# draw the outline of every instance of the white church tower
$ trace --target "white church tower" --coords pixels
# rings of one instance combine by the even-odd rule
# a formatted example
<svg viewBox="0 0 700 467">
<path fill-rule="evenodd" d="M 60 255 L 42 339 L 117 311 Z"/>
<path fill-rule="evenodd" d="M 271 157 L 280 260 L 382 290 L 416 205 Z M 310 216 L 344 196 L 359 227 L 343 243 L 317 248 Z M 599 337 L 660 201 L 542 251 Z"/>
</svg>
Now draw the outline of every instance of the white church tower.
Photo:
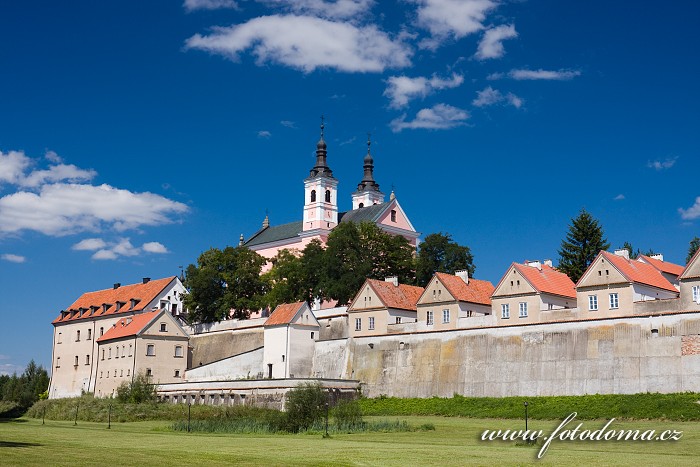
<svg viewBox="0 0 700 467">
<path fill-rule="evenodd" d="M 384 203 L 384 194 L 379 190 L 379 186 L 373 178 L 373 159 L 370 152 L 371 141 L 368 134 L 367 149 L 367 154 L 364 158 L 364 175 L 362 180 L 358 185 L 357 191 L 352 194 L 352 210 Z"/>
<path fill-rule="evenodd" d="M 328 167 L 326 159 L 327 155 L 327 146 L 324 140 L 324 125 L 322 116 L 321 127 L 321 137 L 317 144 L 316 157 L 316 165 L 310 170 L 310 176 L 304 180 L 305 194 L 303 221 L 303 231 L 319 230 L 332 230 L 338 223 L 338 214 L 337 191 L 338 181 L 333 175 L 332 170 Z"/>
</svg>

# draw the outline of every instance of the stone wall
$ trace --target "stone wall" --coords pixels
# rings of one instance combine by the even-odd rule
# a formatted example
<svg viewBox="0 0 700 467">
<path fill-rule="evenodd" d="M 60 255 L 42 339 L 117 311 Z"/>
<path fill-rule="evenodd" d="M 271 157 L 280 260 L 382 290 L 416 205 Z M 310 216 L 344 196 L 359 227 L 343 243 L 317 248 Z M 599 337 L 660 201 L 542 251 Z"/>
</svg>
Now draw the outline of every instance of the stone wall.
<svg viewBox="0 0 700 467">
<path fill-rule="evenodd" d="M 474 329 L 442 332 L 422 332 L 317 342 L 312 375 L 319 378 L 338 378 L 360 380 L 364 394 L 372 398 L 383 394 L 400 397 L 449 397 L 456 393 L 469 396 L 556 395 L 575 395 L 584 394 L 699 391 L 700 385 L 700 313 L 624 318 L 592 321 Z"/>
<path fill-rule="evenodd" d="M 215 332 L 191 336 L 189 345 L 192 349 L 190 360 L 190 368 L 194 368 L 250 351 L 264 346 L 263 327 L 258 327 L 249 330 L 227 331 Z"/>
</svg>

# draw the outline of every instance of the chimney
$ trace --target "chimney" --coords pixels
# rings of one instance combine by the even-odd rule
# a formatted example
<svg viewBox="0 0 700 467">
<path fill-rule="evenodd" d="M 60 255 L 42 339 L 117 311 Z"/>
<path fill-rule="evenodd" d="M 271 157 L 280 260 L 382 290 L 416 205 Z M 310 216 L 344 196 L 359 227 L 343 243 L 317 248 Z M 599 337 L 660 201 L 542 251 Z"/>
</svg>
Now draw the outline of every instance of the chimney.
<svg viewBox="0 0 700 467">
<path fill-rule="evenodd" d="M 616 249 L 614 252 L 615 255 L 620 256 L 628 260 L 630 259 L 629 256 L 629 250 L 625 249 L 627 248 L 622 248 L 620 249 Z"/>
<path fill-rule="evenodd" d="M 399 285 L 397 276 L 391 276 L 385 278 L 385 282 L 387 282 L 391 283 L 395 286 L 397 286 Z"/>
<path fill-rule="evenodd" d="M 144 284 L 147 284 L 151 279 L 150 277 L 145 277 L 142 279 L 142 283 Z"/>
<path fill-rule="evenodd" d="M 536 268 L 539 270 L 541 270 L 541 262 L 538 260 L 533 261 L 527 260 L 525 262 L 528 266 Z"/>
<path fill-rule="evenodd" d="M 551 267 L 553 267 L 553 263 L 551 259 L 545 259 L 543 262 L 546 266 Z"/>
<path fill-rule="evenodd" d="M 121 285 L 120 283 L 114 283 L 113 287 L 114 289 L 118 289 Z"/>
<path fill-rule="evenodd" d="M 459 277 L 461 279 L 467 284 L 469 284 L 469 275 L 467 270 L 459 270 L 455 272 L 455 276 Z"/>
<path fill-rule="evenodd" d="M 655 259 L 660 261 L 664 261 L 664 257 L 663 254 L 653 254 L 655 255 L 651 255 L 650 258 Z"/>
</svg>

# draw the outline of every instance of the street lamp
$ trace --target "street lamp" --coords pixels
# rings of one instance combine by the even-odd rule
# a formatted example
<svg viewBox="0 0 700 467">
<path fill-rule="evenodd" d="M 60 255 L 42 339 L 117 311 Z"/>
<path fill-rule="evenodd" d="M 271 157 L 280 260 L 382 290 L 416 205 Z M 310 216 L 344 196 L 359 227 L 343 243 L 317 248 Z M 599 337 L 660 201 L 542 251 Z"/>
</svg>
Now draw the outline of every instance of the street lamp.
<svg viewBox="0 0 700 467">
<path fill-rule="evenodd" d="M 325 407 L 326 411 L 325 416 L 325 436 L 327 439 L 328 435 L 328 427 L 329 407 L 329 403 L 327 402 L 325 402 Z"/>
<path fill-rule="evenodd" d="M 524 402 L 525 412 L 525 429 L 527 432 L 528 428 L 528 402 L 526 401 Z"/>
</svg>

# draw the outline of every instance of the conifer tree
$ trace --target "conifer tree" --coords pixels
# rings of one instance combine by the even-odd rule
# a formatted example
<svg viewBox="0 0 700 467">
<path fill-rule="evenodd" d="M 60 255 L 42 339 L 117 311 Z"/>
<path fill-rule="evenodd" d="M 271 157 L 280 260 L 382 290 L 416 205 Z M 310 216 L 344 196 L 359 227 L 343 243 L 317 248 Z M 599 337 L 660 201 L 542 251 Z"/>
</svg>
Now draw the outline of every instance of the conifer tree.
<svg viewBox="0 0 700 467">
<path fill-rule="evenodd" d="M 608 249 L 610 245 L 604 237 L 603 229 L 599 222 L 595 219 L 583 208 L 577 217 L 572 219 L 566 238 L 562 241 L 559 253 L 560 257 L 559 262 L 558 269 L 568 275 L 572 281 L 577 282 L 591 263 L 595 258 L 599 251 Z"/>
<path fill-rule="evenodd" d="M 700 238 L 696 236 L 690 241 L 688 253 L 686 259 L 686 264 L 689 263 L 692 258 L 695 254 L 700 248 Z"/>
</svg>

